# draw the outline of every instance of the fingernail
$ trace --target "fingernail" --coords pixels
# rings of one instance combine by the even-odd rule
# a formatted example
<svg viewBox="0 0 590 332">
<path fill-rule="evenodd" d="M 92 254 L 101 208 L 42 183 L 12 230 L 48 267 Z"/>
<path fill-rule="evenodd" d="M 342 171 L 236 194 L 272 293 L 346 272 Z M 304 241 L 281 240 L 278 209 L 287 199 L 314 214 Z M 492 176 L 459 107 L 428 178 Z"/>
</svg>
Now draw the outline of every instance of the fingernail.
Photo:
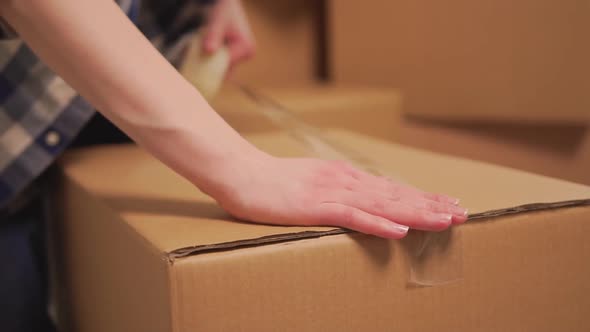
<svg viewBox="0 0 590 332">
<path fill-rule="evenodd" d="M 404 225 L 394 224 L 392 222 L 391 226 L 394 231 L 398 233 L 404 233 L 404 234 L 408 232 L 409 231 L 409 227 Z"/>
<path fill-rule="evenodd" d="M 453 217 L 453 223 L 459 224 L 457 223 L 463 223 L 467 221 L 468 219 L 468 210 L 467 212 L 466 208 L 462 214 L 458 214 Z"/>
<path fill-rule="evenodd" d="M 454 199 L 453 203 L 451 204 L 458 206 L 460 203 L 460 199 Z"/>
<path fill-rule="evenodd" d="M 446 224 L 450 223 L 452 221 L 453 215 L 449 214 L 433 214 L 430 221 L 433 223 L 438 223 L 443 222 Z"/>
<path fill-rule="evenodd" d="M 453 214 L 457 215 L 458 216 L 466 216 L 467 210 L 467 209 L 457 206 L 451 209 Z"/>
</svg>

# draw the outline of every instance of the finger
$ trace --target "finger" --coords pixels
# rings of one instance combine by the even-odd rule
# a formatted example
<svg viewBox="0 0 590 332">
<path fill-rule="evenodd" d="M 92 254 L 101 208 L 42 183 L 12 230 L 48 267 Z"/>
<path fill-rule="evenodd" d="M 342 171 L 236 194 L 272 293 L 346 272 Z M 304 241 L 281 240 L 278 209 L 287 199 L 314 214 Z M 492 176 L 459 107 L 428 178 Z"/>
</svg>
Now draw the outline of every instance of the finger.
<svg viewBox="0 0 590 332">
<path fill-rule="evenodd" d="M 434 201 L 438 202 L 452 205 L 457 206 L 459 205 L 460 201 L 458 198 L 456 198 L 441 194 L 426 192 L 415 189 L 425 198 Z"/>
<path fill-rule="evenodd" d="M 228 46 L 230 54 L 230 62 L 232 66 L 240 62 L 248 59 L 253 56 L 254 52 L 254 48 L 253 43 L 246 39 L 239 37 L 235 37 L 237 38 L 232 38 L 228 39 Z"/>
<path fill-rule="evenodd" d="M 432 211 L 430 212 L 453 214 L 453 223 L 460 223 L 466 221 L 467 210 L 454 204 L 449 204 L 447 200 L 436 199 L 441 197 L 434 194 L 422 192 L 414 188 L 396 184 L 381 178 L 375 177 L 371 181 L 377 180 L 381 182 L 380 186 L 374 187 L 363 182 L 359 181 L 354 184 L 347 186 L 354 191 L 360 193 L 371 195 L 378 195 L 385 199 L 389 198 L 395 201 L 407 201 L 417 208 Z"/>
<path fill-rule="evenodd" d="M 248 57 L 241 52 L 241 51 L 231 44 L 228 44 L 229 53 L 230 55 L 229 64 L 225 77 L 225 79 L 231 79 L 233 76 L 236 68 L 239 63 L 247 58 Z"/>
<path fill-rule="evenodd" d="M 398 183 L 386 178 L 382 179 L 382 180 L 389 184 L 390 190 L 394 190 L 397 188 L 402 191 L 409 192 L 428 200 L 445 204 L 456 206 L 459 204 L 459 199 L 445 195 L 436 193 L 427 192 L 411 186 L 409 185 Z"/>
<path fill-rule="evenodd" d="M 224 41 L 224 22 L 220 18 L 216 20 L 212 20 L 210 25 L 207 28 L 203 41 L 203 48 L 205 52 L 210 54 L 216 51 L 223 45 Z"/>
<path fill-rule="evenodd" d="M 426 192 L 406 184 L 398 183 L 386 177 L 378 177 L 367 174 L 366 175 L 373 178 L 368 180 L 373 183 L 378 187 L 383 188 L 394 193 L 400 192 L 408 192 L 432 201 L 458 206 L 459 199 L 445 195 L 441 194 Z"/>
<path fill-rule="evenodd" d="M 417 209 L 426 210 L 434 213 L 443 214 L 448 214 L 452 215 L 452 222 L 455 224 L 466 222 L 468 213 L 467 209 L 452 204 L 444 203 L 428 199 L 423 196 L 407 190 L 392 193 L 382 189 L 380 190 L 364 186 L 359 183 L 354 184 L 347 184 L 344 189 L 350 191 L 356 194 L 365 195 L 369 197 L 378 197 L 383 200 L 389 200 L 388 204 L 395 202 L 407 204 L 416 208 Z"/>
<path fill-rule="evenodd" d="M 395 193 L 402 191 L 410 192 L 430 200 L 454 205 L 458 205 L 459 199 L 440 194 L 437 194 L 425 192 L 411 186 L 395 182 L 389 178 L 382 176 L 375 176 L 362 171 L 355 168 L 351 165 L 343 162 L 341 166 L 345 171 L 353 177 L 361 182 L 375 186 L 379 190 L 389 191 Z"/>
<path fill-rule="evenodd" d="M 341 161 L 339 163 L 339 167 L 348 174 L 359 181 L 359 186 L 368 185 L 374 187 L 373 191 L 378 192 L 391 193 L 394 198 L 404 195 L 411 194 L 436 202 L 458 206 L 460 200 L 446 195 L 426 192 L 405 184 L 398 183 L 386 177 L 375 176 L 362 171 L 354 167 L 347 162 Z"/>
<path fill-rule="evenodd" d="M 390 239 L 400 239 L 407 235 L 409 228 L 406 226 L 400 225 L 378 216 L 373 215 L 352 207 L 337 203 L 322 203 L 317 214 L 319 224 L 324 224 L 337 226 L 346 228 L 368 234 Z"/>
<path fill-rule="evenodd" d="M 334 202 L 357 208 L 367 213 L 385 218 L 393 222 L 415 229 L 430 231 L 440 231 L 449 227 L 452 223 L 453 215 L 449 213 L 441 213 L 435 212 L 425 209 L 419 209 L 405 201 L 394 201 L 379 195 L 354 192 L 344 191 L 336 195 Z"/>
<path fill-rule="evenodd" d="M 452 214 L 452 220 L 453 224 L 459 224 L 465 222 L 467 219 L 468 214 L 468 210 L 462 207 L 430 200 L 420 199 L 416 200 L 413 200 L 408 203 L 419 209 L 429 210 L 429 211 L 437 213 L 441 213 Z"/>
</svg>

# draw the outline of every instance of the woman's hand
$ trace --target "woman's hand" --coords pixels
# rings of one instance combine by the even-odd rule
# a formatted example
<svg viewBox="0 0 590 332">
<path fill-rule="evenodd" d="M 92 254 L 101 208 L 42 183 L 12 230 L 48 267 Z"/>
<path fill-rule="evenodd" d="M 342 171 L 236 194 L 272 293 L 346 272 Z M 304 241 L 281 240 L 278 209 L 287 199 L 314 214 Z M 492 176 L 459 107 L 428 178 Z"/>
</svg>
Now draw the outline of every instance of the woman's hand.
<svg viewBox="0 0 590 332">
<path fill-rule="evenodd" d="M 241 219 L 271 224 L 294 225 L 326 225 L 342 227 L 386 238 L 397 239 L 404 237 L 409 228 L 431 231 L 442 231 L 451 225 L 467 221 L 467 210 L 457 206 L 458 200 L 447 196 L 429 193 L 357 170 L 344 162 L 312 159 L 288 159 L 265 156 L 263 159 L 233 174 L 231 184 L 217 200 L 226 211 Z"/>
<path fill-rule="evenodd" d="M 272 157 L 259 151 L 236 132 L 212 109 L 192 85 L 185 80 L 133 25 L 113 1 L 80 1 L 60 0 L 44 1 L 0 1 L 3 17 L 44 61 L 106 116 L 162 162 L 212 196 L 231 214 L 248 221 L 290 225 L 334 225 L 389 238 L 402 238 L 409 228 L 437 231 L 466 220 L 466 211 L 455 204 L 456 199 L 425 193 L 416 189 L 366 174 L 343 163 L 310 159 L 284 159 Z M 232 28 L 218 31 L 235 31 L 245 20 L 240 23 L 227 19 L 223 26 Z M 221 0 L 218 6 L 236 6 L 236 0 Z"/>
<path fill-rule="evenodd" d="M 206 53 L 213 53 L 224 44 L 228 47 L 230 55 L 230 71 L 236 64 L 253 56 L 255 49 L 255 42 L 245 13 L 239 0 L 219 0 L 211 9 L 205 29 L 205 35 L 203 41 L 203 46 Z"/>
</svg>

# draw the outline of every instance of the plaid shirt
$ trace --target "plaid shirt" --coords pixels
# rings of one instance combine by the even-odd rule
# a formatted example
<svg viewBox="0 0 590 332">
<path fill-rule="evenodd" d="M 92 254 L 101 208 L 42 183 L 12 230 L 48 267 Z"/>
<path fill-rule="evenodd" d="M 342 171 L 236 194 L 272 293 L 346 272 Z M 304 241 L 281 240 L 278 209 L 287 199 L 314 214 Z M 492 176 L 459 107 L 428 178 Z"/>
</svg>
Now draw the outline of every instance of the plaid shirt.
<svg viewBox="0 0 590 332">
<path fill-rule="evenodd" d="M 64 150 L 94 113 L 93 107 L 65 82 L 42 63 L 28 47 L 14 35 L 6 25 L 2 23 L 1 32 L 3 38 L 0 42 L 0 210 L 6 207 L 20 195 Z M 173 64 L 177 64 L 182 54 L 182 46 L 203 22 L 203 6 L 210 4 L 212 0 L 144 0 L 140 5 L 139 0 L 118 0 L 120 6 L 152 42 Z"/>
</svg>

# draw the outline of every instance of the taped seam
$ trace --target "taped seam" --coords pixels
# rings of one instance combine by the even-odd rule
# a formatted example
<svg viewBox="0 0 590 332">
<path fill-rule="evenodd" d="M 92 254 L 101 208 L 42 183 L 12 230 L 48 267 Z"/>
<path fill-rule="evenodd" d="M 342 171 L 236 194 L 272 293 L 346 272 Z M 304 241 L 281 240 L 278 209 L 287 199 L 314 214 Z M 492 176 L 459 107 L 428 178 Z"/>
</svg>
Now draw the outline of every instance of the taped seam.
<svg viewBox="0 0 590 332">
<path fill-rule="evenodd" d="M 178 259 L 204 253 L 238 249 L 253 247 L 284 242 L 323 237 L 351 233 L 355 232 L 347 229 L 334 229 L 327 231 L 305 231 L 296 233 L 276 234 L 250 239 L 203 245 L 184 247 L 173 250 L 167 253 L 168 258 L 171 263 Z M 548 203 L 538 203 L 522 205 L 514 207 L 483 212 L 474 214 L 469 216 L 469 220 L 486 221 L 490 219 L 510 215 L 572 207 L 585 206 L 590 205 L 590 199 L 585 199 Z"/>
<path fill-rule="evenodd" d="M 270 244 L 314 238 L 350 233 L 354 231 L 346 229 L 333 229 L 335 230 L 323 231 L 305 231 L 296 233 L 276 234 L 250 239 L 203 245 L 185 247 L 173 250 L 168 253 L 168 257 L 172 262 L 177 259 L 190 256 L 208 252 L 222 251 Z"/>
</svg>

